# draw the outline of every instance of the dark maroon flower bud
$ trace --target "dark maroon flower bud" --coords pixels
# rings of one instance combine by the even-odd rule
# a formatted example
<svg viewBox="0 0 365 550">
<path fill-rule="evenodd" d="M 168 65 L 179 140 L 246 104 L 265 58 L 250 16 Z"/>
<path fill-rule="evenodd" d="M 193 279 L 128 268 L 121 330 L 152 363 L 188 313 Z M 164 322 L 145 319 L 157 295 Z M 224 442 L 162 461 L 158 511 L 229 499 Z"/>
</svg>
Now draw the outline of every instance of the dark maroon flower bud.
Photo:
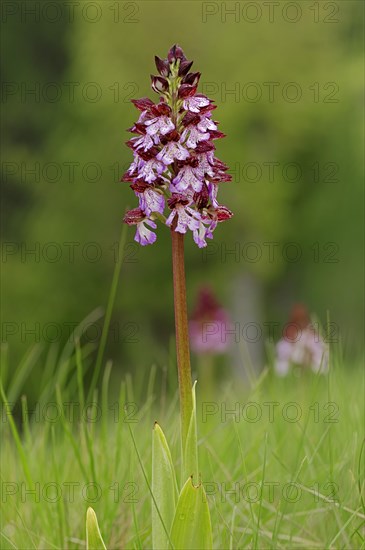
<svg viewBox="0 0 365 550">
<path fill-rule="evenodd" d="M 182 121 L 182 122 L 185 127 L 189 125 L 195 125 L 195 126 L 200 122 L 200 118 L 199 114 L 196 114 L 191 112 L 187 112 Z"/>
<path fill-rule="evenodd" d="M 173 45 L 175 46 L 172 46 L 168 53 L 168 60 L 171 64 L 177 61 L 177 59 L 180 59 L 180 61 L 186 61 L 186 58 L 183 51 L 181 47 L 177 45 Z"/>
<path fill-rule="evenodd" d="M 192 155 L 191 156 L 191 157 L 185 161 L 186 164 L 194 168 L 199 166 L 199 160 L 196 156 Z"/>
<path fill-rule="evenodd" d="M 159 150 L 158 148 L 154 146 L 149 149 L 145 151 L 142 148 L 135 152 L 137 152 L 139 157 L 146 161 L 150 160 L 155 157 L 158 154 Z"/>
<path fill-rule="evenodd" d="M 151 113 L 155 116 L 165 115 L 169 116 L 171 112 L 171 109 L 169 105 L 168 106 L 165 102 L 161 102 L 152 108 L 151 109 Z"/>
<path fill-rule="evenodd" d="M 211 100 L 210 104 L 202 108 L 200 108 L 200 114 L 204 114 L 211 111 L 215 110 L 217 108 L 216 104 L 215 106 Z"/>
<path fill-rule="evenodd" d="M 215 148 L 214 144 L 208 141 L 202 141 L 200 142 L 199 142 L 195 150 L 196 153 L 198 154 L 205 153 L 209 151 L 215 150 Z"/>
<path fill-rule="evenodd" d="M 135 123 L 132 127 L 127 129 L 128 132 L 137 133 L 141 135 L 145 135 L 146 131 L 144 124 L 139 123 Z"/>
<path fill-rule="evenodd" d="M 219 206 L 216 210 L 217 218 L 218 221 L 224 221 L 231 218 L 233 215 L 233 213 L 227 208 L 223 206 Z"/>
<path fill-rule="evenodd" d="M 146 98 L 136 99 L 132 99 L 131 101 L 135 106 L 138 110 L 142 111 L 149 110 L 152 106 L 153 108 L 154 104 L 150 99 L 145 97 Z"/>
<path fill-rule="evenodd" d="M 193 96 L 196 92 L 196 86 L 192 86 L 188 84 L 183 84 L 179 87 L 178 96 L 181 100 L 182 99 Z"/>
<path fill-rule="evenodd" d="M 174 130 L 168 134 L 167 135 L 170 141 L 178 141 L 180 137 L 180 135 L 179 133 L 176 129 Z"/>
<path fill-rule="evenodd" d="M 219 131 L 214 130 L 210 130 L 209 132 L 210 136 L 210 139 L 217 139 L 226 137 L 227 136 L 223 133 Z"/>
<path fill-rule="evenodd" d="M 123 221 L 129 225 L 131 225 L 136 224 L 140 222 L 145 218 L 145 214 L 143 212 L 140 208 L 138 208 L 131 210 L 127 211 L 124 217 Z"/>
<path fill-rule="evenodd" d="M 190 157 L 184 160 L 178 160 L 177 163 L 177 168 L 179 171 L 182 167 L 186 166 L 190 166 L 194 168 L 198 167 L 199 165 L 199 161 L 198 157 L 195 156 L 195 151 L 191 151 Z"/>
<path fill-rule="evenodd" d="M 193 72 L 195 73 L 190 73 L 185 76 L 183 80 L 183 84 L 189 84 L 192 86 L 197 86 L 199 82 L 201 74 L 200 72 Z"/>
<path fill-rule="evenodd" d="M 155 61 L 156 67 L 160 75 L 166 77 L 169 75 L 170 70 L 168 61 L 166 59 L 162 59 L 157 56 L 155 56 Z"/>
<path fill-rule="evenodd" d="M 173 209 L 176 205 L 177 204 L 187 205 L 189 202 L 189 201 L 186 197 L 186 195 L 181 194 L 177 193 L 173 193 L 171 197 L 167 200 L 168 205 L 170 209 Z"/>
<path fill-rule="evenodd" d="M 200 192 L 199 193 L 195 193 L 193 198 L 196 204 L 198 209 L 200 210 L 204 208 L 208 205 L 209 199 L 209 192 L 207 187 L 204 183 L 203 186 Z"/>
<path fill-rule="evenodd" d="M 214 165 L 213 165 L 216 170 L 222 171 L 226 171 L 228 170 L 228 166 L 223 162 L 218 159 L 215 159 L 214 161 Z"/>
<path fill-rule="evenodd" d="M 232 177 L 231 175 L 224 172 L 221 172 L 216 174 L 212 177 L 207 177 L 208 180 L 212 182 L 217 184 L 225 182 L 229 182 L 232 181 Z"/>
<path fill-rule="evenodd" d="M 189 61 L 187 60 L 185 61 L 181 61 L 178 72 L 178 76 L 186 76 L 193 64 L 193 61 Z"/>
<path fill-rule="evenodd" d="M 217 174 L 213 176 L 206 176 L 207 180 L 215 184 L 220 184 L 220 183 L 232 181 L 232 177 L 229 175 L 225 173 L 220 173 L 222 174 Z"/>
<path fill-rule="evenodd" d="M 171 141 L 175 141 L 175 142 L 179 141 L 180 136 L 179 132 L 175 129 L 165 135 L 162 135 L 160 138 L 161 143 L 164 145 L 169 142 Z"/>
<path fill-rule="evenodd" d="M 167 79 L 162 77 L 158 76 L 151 75 L 151 85 L 153 90 L 157 93 L 163 93 L 167 91 L 169 86 L 168 83 Z"/>
<path fill-rule="evenodd" d="M 130 173 L 128 171 L 124 173 L 120 180 L 122 182 L 133 182 L 138 175 L 137 171 Z"/>
<path fill-rule="evenodd" d="M 153 186 L 147 182 L 143 180 L 137 180 L 136 182 L 129 186 L 136 192 L 141 193 L 142 193 L 147 189 L 145 188 L 150 188 Z"/>
<path fill-rule="evenodd" d="M 134 149 L 134 140 L 137 139 L 136 137 L 134 138 L 129 140 L 124 143 L 129 147 L 129 148 Z"/>
</svg>

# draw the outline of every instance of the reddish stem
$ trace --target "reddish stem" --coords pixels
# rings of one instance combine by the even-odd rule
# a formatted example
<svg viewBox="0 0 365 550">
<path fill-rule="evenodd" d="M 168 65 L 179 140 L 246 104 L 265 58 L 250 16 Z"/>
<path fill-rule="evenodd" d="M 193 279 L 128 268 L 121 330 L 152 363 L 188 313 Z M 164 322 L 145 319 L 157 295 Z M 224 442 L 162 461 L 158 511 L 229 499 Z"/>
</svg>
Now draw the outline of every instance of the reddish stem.
<svg viewBox="0 0 365 550">
<path fill-rule="evenodd" d="M 189 342 L 188 319 L 187 315 L 186 292 L 184 257 L 184 235 L 171 229 L 172 243 L 172 253 L 174 296 L 175 317 L 176 345 L 178 373 L 180 401 L 181 421 L 181 429 L 182 449 L 184 454 L 186 440 L 188 432 L 190 420 L 193 408 L 192 391 L 192 385 Z"/>
</svg>

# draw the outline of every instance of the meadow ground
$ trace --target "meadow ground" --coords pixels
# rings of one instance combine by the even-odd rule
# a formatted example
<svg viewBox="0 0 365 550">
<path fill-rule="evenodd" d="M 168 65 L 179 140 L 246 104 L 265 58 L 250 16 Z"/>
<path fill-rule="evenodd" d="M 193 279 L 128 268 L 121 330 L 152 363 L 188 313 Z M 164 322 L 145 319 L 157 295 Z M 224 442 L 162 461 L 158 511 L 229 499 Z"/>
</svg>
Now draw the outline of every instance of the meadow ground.
<svg viewBox="0 0 365 550">
<path fill-rule="evenodd" d="M 249 372 L 245 382 L 229 381 L 213 395 L 204 395 L 204 388 L 197 388 L 197 408 L 200 472 L 208 497 L 212 520 L 214 548 L 321 548 L 365 548 L 364 461 L 364 380 L 361 364 L 347 365 L 333 357 L 330 376 L 320 376 L 307 372 L 297 373 L 280 380 L 268 368 L 258 378 Z M 102 386 L 90 400 L 84 395 L 82 363 L 88 351 L 84 349 L 62 365 L 48 365 L 40 385 L 38 404 L 28 411 L 26 397 L 22 398 L 23 415 L 15 410 L 14 421 L 6 404 L 3 408 L 1 459 L 2 510 L 1 549 L 85 549 L 85 516 L 89 504 L 97 512 L 100 528 L 108 549 L 151 548 L 151 497 L 142 469 L 150 480 L 151 472 L 151 439 L 153 423 L 157 419 L 164 430 L 177 468 L 180 473 L 178 395 L 167 393 L 156 366 L 138 378 L 127 375 L 117 389 L 110 363 L 105 368 Z M 10 405 L 20 393 L 26 368 L 23 363 L 6 392 Z"/>
</svg>

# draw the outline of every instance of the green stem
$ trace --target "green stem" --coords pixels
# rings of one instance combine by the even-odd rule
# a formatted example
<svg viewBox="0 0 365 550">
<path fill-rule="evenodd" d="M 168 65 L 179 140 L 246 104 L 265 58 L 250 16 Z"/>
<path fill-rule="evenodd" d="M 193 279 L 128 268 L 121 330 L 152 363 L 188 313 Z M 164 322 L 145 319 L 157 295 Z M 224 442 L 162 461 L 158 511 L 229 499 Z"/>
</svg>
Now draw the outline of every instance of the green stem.
<svg viewBox="0 0 365 550">
<path fill-rule="evenodd" d="M 174 296 L 175 317 L 176 345 L 179 387 L 181 422 L 181 437 L 183 456 L 191 417 L 193 409 L 191 368 L 190 361 L 189 339 L 186 297 L 185 269 L 184 264 L 184 235 L 173 230 L 171 231 L 172 241 L 172 253 Z"/>
</svg>

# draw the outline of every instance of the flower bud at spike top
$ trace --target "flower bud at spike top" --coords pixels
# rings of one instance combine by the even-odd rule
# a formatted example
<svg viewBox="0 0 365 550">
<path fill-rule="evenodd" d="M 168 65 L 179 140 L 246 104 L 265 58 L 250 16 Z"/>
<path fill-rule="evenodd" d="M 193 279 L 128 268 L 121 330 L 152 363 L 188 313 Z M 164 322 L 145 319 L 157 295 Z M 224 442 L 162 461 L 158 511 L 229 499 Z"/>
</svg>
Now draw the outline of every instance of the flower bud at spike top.
<svg viewBox="0 0 365 550">
<path fill-rule="evenodd" d="M 139 112 L 139 119 L 129 130 L 134 136 L 126 144 L 132 149 L 134 159 L 121 181 L 129 182 L 139 202 L 138 207 L 127 213 L 123 221 L 129 225 L 136 225 L 135 240 L 142 245 L 153 244 L 157 237 L 153 230 L 157 227 L 155 221 L 160 221 L 176 232 L 184 234 L 191 230 L 195 244 L 200 248 L 207 246 L 206 239 L 212 239 L 214 231 L 218 223 L 229 219 L 233 214 L 227 207 L 219 205 L 217 198 L 220 183 L 231 181 L 231 176 L 227 173 L 228 167 L 215 156 L 215 140 L 225 137 L 217 128 L 217 122 L 212 119 L 212 113 L 215 108 L 212 100 L 196 91 L 200 76 L 199 72 L 189 72 L 193 62 L 186 59 L 183 50 L 175 44 L 170 50 L 166 59 L 154 58 L 159 75 L 151 77 L 151 87 L 160 97 L 157 104 L 147 98 L 132 101 Z"/>
<path fill-rule="evenodd" d="M 218 302 L 212 290 L 208 287 L 204 287 L 200 289 L 195 309 L 191 317 L 189 324 L 189 328 L 191 347 L 193 351 L 198 354 L 220 354 L 226 352 L 229 347 L 229 340 L 226 336 L 227 327 L 229 327 L 230 319 L 227 312 Z"/>
<path fill-rule="evenodd" d="M 155 56 L 155 61 L 156 67 L 161 76 L 163 76 L 165 77 L 169 75 L 169 64 L 167 60 L 160 59 L 158 56 Z"/>
</svg>

